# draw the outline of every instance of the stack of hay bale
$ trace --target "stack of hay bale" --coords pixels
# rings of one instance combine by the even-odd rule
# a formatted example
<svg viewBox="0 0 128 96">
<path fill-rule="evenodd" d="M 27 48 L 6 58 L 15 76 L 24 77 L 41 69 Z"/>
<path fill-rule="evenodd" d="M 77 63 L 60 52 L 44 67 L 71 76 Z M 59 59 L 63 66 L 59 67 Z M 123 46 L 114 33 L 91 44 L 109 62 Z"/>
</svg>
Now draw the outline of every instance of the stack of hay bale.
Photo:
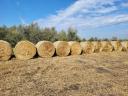
<svg viewBox="0 0 128 96">
<path fill-rule="evenodd" d="M 77 55 L 84 54 L 88 54 L 102 52 L 123 51 L 128 51 L 128 41 L 96 41 L 91 42 L 91 41 L 80 42 L 74 41 L 67 42 L 65 41 L 57 41 L 53 43 L 49 41 L 42 41 L 38 42 L 35 46 L 32 42 L 25 40 L 27 41 L 21 41 L 16 44 L 15 48 L 12 48 L 10 44 L 8 42 L 1 40 L 0 41 L 0 61 L 7 60 L 9 60 L 11 57 L 13 53 L 15 57 L 20 60 L 27 60 L 33 58 L 36 54 L 40 57 L 44 58 L 45 57 L 53 57 L 55 55 L 60 56 Z"/>
</svg>

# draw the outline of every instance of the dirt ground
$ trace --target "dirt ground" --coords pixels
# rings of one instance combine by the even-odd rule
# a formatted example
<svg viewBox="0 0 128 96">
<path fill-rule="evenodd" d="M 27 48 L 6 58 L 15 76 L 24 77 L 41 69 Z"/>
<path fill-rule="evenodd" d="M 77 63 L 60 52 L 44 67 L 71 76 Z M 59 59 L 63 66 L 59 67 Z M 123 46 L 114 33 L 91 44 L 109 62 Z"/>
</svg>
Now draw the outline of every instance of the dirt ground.
<svg viewBox="0 0 128 96">
<path fill-rule="evenodd" d="M 62 57 L 42 58 L 38 58 L 25 61 L 22 61 L 14 59 L 5 62 L 1 61 L 0 64 L 0 96 L 128 96 L 128 52 L 124 52 L 116 53 L 118 52 L 113 52 L 111 53 L 97 53 L 86 55 L 74 56 Z"/>
</svg>

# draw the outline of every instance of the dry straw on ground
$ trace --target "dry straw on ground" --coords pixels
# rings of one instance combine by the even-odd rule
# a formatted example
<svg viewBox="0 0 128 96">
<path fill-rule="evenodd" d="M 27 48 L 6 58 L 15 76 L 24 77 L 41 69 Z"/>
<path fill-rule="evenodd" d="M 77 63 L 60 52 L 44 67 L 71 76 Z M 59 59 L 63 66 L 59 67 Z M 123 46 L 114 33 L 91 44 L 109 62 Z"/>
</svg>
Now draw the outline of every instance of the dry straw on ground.
<svg viewBox="0 0 128 96">
<path fill-rule="evenodd" d="M 121 43 L 125 51 L 128 51 L 128 41 L 122 41 Z"/>
<path fill-rule="evenodd" d="M 123 47 L 121 43 L 121 41 L 111 41 L 112 46 L 113 46 L 115 51 L 123 51 Z"/>
<path fill-rule="evenodd" d="M 69 44 L 65 41 L 57 41 L 53 43 L 55 44 L 54 45 L 56 49 L 56 55 L 61 56 L 68 56 L 70 52 L 70 48 Z"/>
<path fill-rule="evenodd" d="M 68 42 L 71 50 L 70 54 L 71 52 L 71 55 L 80 55 L 82 50 L 80 43 L 75 41 L 72 41 Z"/>
<path fill-rule="evenodd" d="M 36 46 L 38 54 L 40 57 L 52 57 L 53 56 L 55 52 L 55 48 L 52 42 L 48 41 L 41 41 L 37 43 Z"/>
<path fill-rule="evenodd" d="M 0 40 L 0 60 L 9 60 L 12 54 L 12 49 L 11 45 L 7 42 L 2 40 Z"/>
<path fill-rule="evenodd" d="M 113 51 L 113 47 L 110 41 L 101 41 L 101 46 L 102 44 L 100 51 L 105 52 L 112 52 Z"/>
<path fill-rule="evenodd" d="M 83 52 L 83 53 L 87 54 L 94 53 L 95 49 L 95 48 L 92 42 L 88 41 L 84 42 L 81 42 L 80 44 L 82 48 Z"/>
<path fill-rule="evenodd" d="M 102 45 L 100 41 L 94 41 L 92 42 L 95 48 L 95 52 L 97 53 L 100 52 L 101 47 Z"/>
<path fill-rule="evenodd" d="M 36 48 L 34 44 L 28 41 L 21 41 L 17 43 L 14 49 L 14 55 L 15 55 L 17 59 L 24 60 L 30 59 L 34 57 L 36 53 Z"/>
</svg>

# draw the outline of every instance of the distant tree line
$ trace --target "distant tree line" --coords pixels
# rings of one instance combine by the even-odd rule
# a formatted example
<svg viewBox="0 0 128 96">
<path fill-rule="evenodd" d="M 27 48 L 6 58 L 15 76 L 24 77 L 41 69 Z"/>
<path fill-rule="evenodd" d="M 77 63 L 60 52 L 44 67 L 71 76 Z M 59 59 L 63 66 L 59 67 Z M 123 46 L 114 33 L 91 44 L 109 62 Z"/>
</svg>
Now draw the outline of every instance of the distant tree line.
<svg viewBox="0 0 128 96">
<path fill-rule="evenodd" d="M 54 42 L 55 41 L 60 40 L 67 41 L 71 41 L 75 40 L 77 41 L 81 41 L 80 37 L 77 34 L 77 30 L 73 29 L 74 28 L 69 28 L 67 31 L 67 32 L 63 30 L 59 32 L 57 32 L 57 31 L 54 27 L 50 28 L 43 28 L 45 29 L 38 28 L 40 27 L 36 24 L 31 24 L 27 26 L 24 26 L 23 25 L 8 27 L 4 26 L 0 27 L 0 40 L 5 40 L 11 43 L 13 47 L 14 46 L 15 46 L 16 43 L 21 40 L 28 40 L 36 44 L 39 41 L 46 40 Z"/>
<path fill-rule="evenodd" d="M 45 29 L 38 28 L 40 27 L 36 24 L 31 24 L 27 26 L 22 25 L 9 27 L 4 26 L 0 27 L 0 40 L 5 40 L 11 43 L 13 47 L 14 46 L 15 46 L 18 41 L 24 40 L 28 40 L 36 44 L 38 41 L 47 40 L 52 42 L 61 40 L 66 41 L 86 41 L 86 40 L 84 37 L 83 39 L 78 36 L 77 32 L 78 31 L 72 28 L 70 28 L 66 31 L 63 30 L 59 32 L 53 27 L 51 28 L 43 28 Z M 89 40 L 91 41 L 95 41 L 102 40 L 100 39 L 91 37 Z M 112 40 L 117 40 L 117 38 L 115 37 L 113 37 Z M 104 40 L 109 40 L 107 39 L 102 39 Z"/>
</svg>

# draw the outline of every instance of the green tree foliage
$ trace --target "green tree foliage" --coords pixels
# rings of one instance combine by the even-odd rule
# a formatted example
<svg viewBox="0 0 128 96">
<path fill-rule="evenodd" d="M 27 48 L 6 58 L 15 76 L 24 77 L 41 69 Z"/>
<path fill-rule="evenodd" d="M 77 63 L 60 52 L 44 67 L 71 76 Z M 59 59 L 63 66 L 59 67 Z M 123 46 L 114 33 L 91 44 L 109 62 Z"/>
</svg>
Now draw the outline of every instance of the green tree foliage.
<svg viewBox="0 0 128 96">
<path fill-rule="evenodd" d="M 53 42 L 57 40 L 57 34 L 58 36 L 57 32 L 54 27 L 50 28 L 46 28 L 43 30 L 42 31 L 43 36 L 43 40 L 48 40 Z"/>
<path fill-rule="evenodd" d="M 28 40 L 36 44 L 38 42 L 43 40 L 47 40 L 53 42 L 58 40 L 63 41 L 86 41 L 86 39 L 85 38 L 81 39 L 78 35 L 77 32 L 78 31 L 72 28 L 70 28 L 66 31 L 62 30 L 63 31 L 57 32 L 57 31 L 54 27 L 50 28 L 46 28 L 42 29 L 37 26 L 39 25 L 34 23 L 26 26 L 22 25 L 9 27 L 3 26 L 0 27 L 0 40 L 5 40 L 11 43 L 13 47 L 14 46 L 15 46 L 17 42 L 19 42 L 21 40 Z M 101 40 L 95 37 L 94 38 L 92 37 L 88 40 L 93 41 L 94 41 Z M 117 38 L 115 37 L 113 37 L 112 40 L 117 40 Z M 108 40 L 107 38 L 105 39 L 101 39 L 104 40 Z"/>
<path fill-rule="evenodd" d="M 17 44 L 16 43 L 20 41 L 20 39 L 21 41 L 23 37 L 19 34 L 17 33 L 12 33 L 10 32 L 6 35 L 5 40 L 11 43 L 13 47 Z"/>
<path fill-rule="evenodd" d="M 17 26 L 13 26 L 9 28 L 8 29 L 5 25 L 4 27 L 0 27 L 0 40 L 5 40 L 11 43 L 13 47 L 18 41 L 22 40 L 22 36 L 17 32 L 16 27 Z"/>
<path fill-rule="evenodd" d="M 62 31 L 58 33 L 58 40 L 61 41 L 67 41 L 67 35 L 65 31 L 63 29 Z"/>
<path fill-rule="evenodd" d="M 114 41 L 119 39 L 116 37 L 111 37 L 113 38 L 110 40 Z"/>
<path fill-rule="evenodd" d="M 4 26 L 2 27 L 0 27 L 0 40 L 5 40 L 5 38 L 8 33 L 8 31 L 6 27 Z"/>
<path fill-rule="evenodd" d="M 45 28 L 43 29 L 39 28 L 37 24 L 31 24 L 27 26 L 22 25 L 9 27 L 4 26 L 0 27 L 0 40 L 5 40 L 11 43 L 13 47 L 14 46 L 15 46 L 18 41 L 23 40 L 28 40 L 36 44 L 38 41 L 47 40 L 53 42 L 58 40 L 62 40 L 60 41 L 65 40 L 63 41 L 71 40 L 75 40 L 79 41 L 80 39 L 77 34 L 77 31 L 75 29 L 71 28 L 69 28 L 68 32 L 65 32 L 63 29 L 61 32 L 57 32 L 55 28 L 54 27 L 50 28 Z"/>
<path fill-rule="evenodd" d="M 80 41 L 80 39 L 78 35 L 77 34 L 77 30 L 73 29 L 74 28 L 69 28 L 68 31 L 67 36 L 67 40 L 70 41 L 76 41 L 74 40 L 79 41 Z"/>
<path fill-rule="evenodd" d="M 86 41 L 86 39 L 84 38 L 80 41 Z"/>
<path fill-rule="evenodd" d="M 87 41 L 95 41 L 93 37 L 92 37 Z"/>
<path fill-rule="evenodd" d="M 110 39 L 106 38 L 101 39 L 104 41 L 110 41 L 108 40 Z"/>
</svg>

